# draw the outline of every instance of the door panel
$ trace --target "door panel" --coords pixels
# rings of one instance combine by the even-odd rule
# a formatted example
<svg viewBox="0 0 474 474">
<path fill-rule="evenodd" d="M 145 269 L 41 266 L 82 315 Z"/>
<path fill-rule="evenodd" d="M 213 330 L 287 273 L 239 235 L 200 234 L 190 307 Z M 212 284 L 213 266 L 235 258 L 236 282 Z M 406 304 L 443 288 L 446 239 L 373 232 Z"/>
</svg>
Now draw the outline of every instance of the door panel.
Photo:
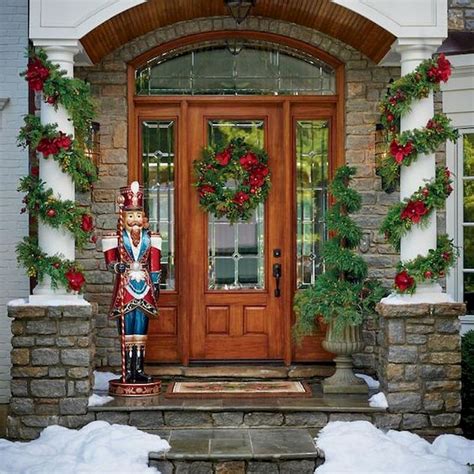
<svg viewBox="0 0 474 474">
<path fill-rule="evenodd" d="M 280 136 L 281 108 L 277 106 L 241 105 L 237 106 L 203 105 L 196 104 L 189 107 L 189 119 L 195 126 L 190 142 L 189 165 L 199 156 L 203 146 L 225 144 L 233 137 L 244 137 L 249 143 L 265 147 L 270 157 L 269 165 L 272 173 L 272 189 L 266 203 L 258 208 L 249 222 L 241 222 L 231 225 L 224 219 L 217 219 L 204 213 L 199 209 L 198 198 L 196 194 L 190 198 L 190 223 L 194 232 L 189 234 L 203 236 L 195 244 L 189 273 L 196 275 L 193 287 L 193 297 L 189 307 L 191 325 L 190 358 L 196 360 L 223 359 L 283 359 L 282 335 L 284 312 L 281 298 L 274 297 L 274 282 L 271 276 L 271 266 L 276 260 L 270 255 L 273 248 L 283 249 L 285 245 L 282 227 L 271 222 L 270 216 L 276 216 L 275 206 L 280 205 L 280 215 L 288 204 L 278 202 L 285 185 L 285 178 L 277 166 L 278 141 Z M 282 251 L 281 263 L 287 268 L 288 252 Z"/>
</svg>

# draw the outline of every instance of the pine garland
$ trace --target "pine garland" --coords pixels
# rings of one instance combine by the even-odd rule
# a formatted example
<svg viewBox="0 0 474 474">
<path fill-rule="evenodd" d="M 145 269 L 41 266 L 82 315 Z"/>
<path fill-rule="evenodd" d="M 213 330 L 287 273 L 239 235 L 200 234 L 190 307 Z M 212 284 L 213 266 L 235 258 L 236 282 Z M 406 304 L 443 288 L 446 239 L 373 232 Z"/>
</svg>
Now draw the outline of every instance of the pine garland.
<svg viewBox="0 0 474 474">
<path fill-rule="evenodd" d="M 392 206 L 389 210 L 380 228 L 380 232 L 384 234 L 387 241 L 399 252 L 401 239 L 414 225 L 418 225 L 422 227 L 428 224 L 430 215 L 434 209 L 443 209 L 447 198 L 453 190 L 452 185 L 451 172 L 446 168 L 439 167 L 436 171 L 436 178 L 432 181 L 421 187 L 409 198 Z"/>
<path fill-rule="evenodd" d="M 80 192 L 85 192 L 91 189 L 92 184 L 98 180 L 96 167 L 89 158 L 85 155 L 83 146 L 80 145 L 78 141 L 58 130 L 57 124 L 50 124 L 42 125 L 39 117 L 30 114 L 24 117 L 25 124 L 20 130 L 18 137 L 18 145 L 24 148 L 29 147 L 42 154 L 46 160 L 50 155 L 54 160 L 58 162 L 63 172 L 69 174 Z M 65 143 L 68 146 L 60 146 Z"/>
<path fill-rule="evenodd" d="M 30 175 L 21 179 L 18 191 L 27 193 L 23 201 L 25 205 L 21 212 L 28 211 L 31 216 L 37 217 L 46 224 L 54 228 L 64 228 L 74 235 L 78 248 L 82 249 L 86 243 L 90 241 L 94 230 L 92 217 L 84 207 L 78 206 L 72 200 L 60 200 L 55 197 L 52 188 L 45 190 L 45 183 L 39 179 L 39 177 Z"/>
<path fill-rule="evenodd" d="M 422 129 L 409 130 L 399 133 L 400 118 L 410 111 L 412 102 L 428 97 L 430 92 L 439 90 L 439 82 L 447 82 L 451 74 L 451 65 L 443 53 L 431 59 L 424 60 L 412 73 L 407 74 L 391 84 L 387 93 L 381 104 L 382 115 L 381 121 L 387 131 L 387 143 L 388 153 L 377 166 L 377 174 L 383 178 L 384 187 L 392 189 L 399 178 L 401 165 L 410 166 L 422 154 L 434 153 L 441 144 L 448 140 L 455 141 L 458 137 L 458 131 L 452 128 L 450 121 L 445 114 L 435 114 Z M 409 232 L 414 225 L 425 226 L 434 209 L 440 209 L 444 207 L 446 199 L 452 191 L 451 173 L 447 168 L 437 167 L 434 181 L 422 185 L 413 195 L 401 202 L 392 206 L 382 224 L 380 230 L 396 250 L 400 249 L 401 238 Z M 427 256 L 419 256 L 408 262 L 399 263 L 394 283 L 396 291 L 402 293 L 413 293 L 416 289 L 417 283 L 427 281 L 433 282 L 444 276 L 449 269 L 455 262 L 457 251 L 450 240 L 445 236 L 440 236 L 438 240 L 436 249 L 430 249 Z"/>
<path fill-rule="evenodd" d="M 330 189 L 334 202 L 328 211 L 325 220 L 328 227 L 330 237 L 322 246 L 322 256 L 326 271 L 318 277 L 314 285 L 306 289 L 299 290 L 295 295 L 294 308 L 297 317 L 293 332 L 297 339 L 312 333 L 317 323 L 317 317 L 322 317 L 325 322 L 334 322 L 335 331 L 340 331 L 347 325 L 359 325 L 366 314 L 373 312 L 375 305 L 385 293 L 379 282 L 367 279 L 367 265 L 360 255 L 356 254 L 354 249 L 359 245 L 362 234 L 360 227 L 352 221 L 349 215 L 360 210 L 361 206 L 361 196 L 357 191 L 349 187 L 350 181 L 355 173 L 355 168 L 344 166 L 336 171 L 334 179 L 330 185 Z"/>
<path fill-rule="evenodd" d="M 75 78 L 66 77 L 66 71 L 60 70 L 59 65 L 51 63 L 43 49 L 32 49 L 29 53 L 28 70 L 21 74 L 27 80 L 31 90 L 42 93 L 43 100 L 57 110 L 60 105 L 66 109 L 74 126 L 75 138 L 58 130 L 57 124 L 42 125 L 40 119 L 34 115 L 27 115 L 18 137 L 18 146 L 30 147 L 45 159 L 52 157 L 59 165 L 62 171 L 70 176 L 77 188 L 83 192 L 91 189 L 92 185 L 97 179 L 97 169 L 90 159 L 85 155 L 85 151 L 89 130 L 95 111 L 89 85 L 83 81 Z M 45 189 L 45 183 L 39 179 L 36 166 L 29 175 L 21 180 L 18 190 L 27 193 L 23 200 L 25 206 L 21 212 L 25 212 L 54 228 L 62 228 L 72 233 L 79 248 L 83 247 L 88 240 L 94 240 L 92 216 L 86 209 L 70 200 L 61 200 L 54 196 L 52 188 Z M 52 288 L 64 287 L 71 291 L 80 292 L 85 281 L 80 265 L 65 259 L 60 255 L 48 256 L 39 248 L 37 238 L 25 238 L 17 247 L 18 262 L 25 267 L 29 276 L 37 278 L 40 283 L 46 276 L 50 276 Z"/>
</svg>

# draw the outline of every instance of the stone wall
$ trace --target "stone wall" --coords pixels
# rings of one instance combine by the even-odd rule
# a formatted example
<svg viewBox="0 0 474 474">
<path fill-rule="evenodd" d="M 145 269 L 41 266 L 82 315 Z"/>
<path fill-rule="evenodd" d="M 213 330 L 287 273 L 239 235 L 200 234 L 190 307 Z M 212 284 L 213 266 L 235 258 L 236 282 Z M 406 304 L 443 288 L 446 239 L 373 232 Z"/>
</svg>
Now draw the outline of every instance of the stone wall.
<svg viewBox="0 0 474 474">
<path fill-rule="evenodd" d="M 8 315 L 12 319 L 11 384 L 11 397 L 7 425 L 7 434 L 10 439 L 35 439 L 44 427 L 54 424 L 75 428 L 82 426 L 93 420 L 93 415 L 87 413 L 88 398 L 91 394 L 94 364 L 93 325 L 93 315 L 95 307 L 86 303 L 82 305 L 56 306 L 45 307 L 26 304 L 17 304 L 8 306 Z"/>
<path fill-rule="evenodd" d="M 448 0 L 448 29 L 451 31 L 474 31 L 474 0 Z"/>
<path fill-rule="evenodd" d="M 418 432 L 426 436 L 436 435 L 442 433 L 459 433 L 461 402 L 461 361 L 459 327 L 460 323 L 458 316 L 465 313 L 465 305 L 460 303 L 396 305 L 388 305 L 380 303 L 377 308 L 380 315 L 380 328 L 379 339 L 380 351 L 378 371 L 381 387 L 387 398 L 390 412 L 401 417 L 401 429 Z"/>
<path fill-rule="evenodd" d="M 372 276 L 380 278 L 389 284 L 397 256 L 378 234 L 377 229 L 390 204 L 398 200 L 397 192 L 389 195 L 381 191 L 379 178 L 375 176 L 375 125 L 379 118 L 378 102 L 390 79 L 399 77 L 399 68 L 381 68 L 353 48 L 314 30 L 290 23 L 264 18 L 251 17 L 246 22 L 245 29 L 275 33 L 304 41 L 330 53 L 345 63 L 346 77 L 345 93 L 346 97 L 346 161 L 358 169 L 354 185 L 362 192 L 364 207 L 357 220 L 371 237 L 370 250 L 363 256 L 369 265 Z M 89 81 L 99 107 L 98 120 L 101 124 L 101 150 L 100 178 L 92 194 L 92 211 L 96 215 L 98 232 L 103 233 L 115 229 L 116 219 L 114 200 L 118 187 L 127 184 L 127 91 L 126 62 L 155 46 L 180 37 L 200 32 L 236 29 L 235 20 L 228 18 L 211 18 L 179 23 L 157 30 L 128 43 L 105 58 L 100 64 L 86 68 L 76 68 L 77 75 Z M 120 362 L 119 344 L 114 325 L 107 321 L 106 314 L 112 291 L 112 275 L 105 270 L 98 240 L 97 248 L 88 248 L 79 257 L 87 272 L 86 298 L 99 304 L 99 314 L 96 319 L 97 335 L 97 366 L 105 368 L 118 367 Z M 368 345 L 365 353 L 356 362 L 363 366 L 373 365 L 375 359 L 374 331 L 366 331 Z"/>
</svg>

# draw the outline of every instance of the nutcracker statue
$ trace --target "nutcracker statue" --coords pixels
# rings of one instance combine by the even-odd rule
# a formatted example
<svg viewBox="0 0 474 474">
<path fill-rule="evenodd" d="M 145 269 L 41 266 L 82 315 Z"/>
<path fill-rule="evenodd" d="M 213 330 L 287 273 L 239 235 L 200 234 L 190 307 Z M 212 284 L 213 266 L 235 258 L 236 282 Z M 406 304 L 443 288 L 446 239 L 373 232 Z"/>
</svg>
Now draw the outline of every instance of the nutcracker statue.
<svg viewBox="0 0 474 474">
<path fill-rule="evenodd" d="M 121 340 L 122 370 L 121 379 L 113 380 L 109 383 L 110 395 L 123 396 L 141 396 L 156 395 L 160 390 L 160 383 L 144 373 L 144 362 L 149 318 L 158 316 L 157 303 L 161 273 L 160 261 L 162 240 L 159 234 L 150 232 L 143 208 L 143 189 L 136 180 L 130 186 L 120 189 L 120 195 L 117 200 L 119 207 L 118 229 L 116 234 L 104 236 L 102 243 L 105 260 L 108 268 L 116 274 L 114 290 L 109 318 L 117 320 L 118 330 Z"/>
</svg>

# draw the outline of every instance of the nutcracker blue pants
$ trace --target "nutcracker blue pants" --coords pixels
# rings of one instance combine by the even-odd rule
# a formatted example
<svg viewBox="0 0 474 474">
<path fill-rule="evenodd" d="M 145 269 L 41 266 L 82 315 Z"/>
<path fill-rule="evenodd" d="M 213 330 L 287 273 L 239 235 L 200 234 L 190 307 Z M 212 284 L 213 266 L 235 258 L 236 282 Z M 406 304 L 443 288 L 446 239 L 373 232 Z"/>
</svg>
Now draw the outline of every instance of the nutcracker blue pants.
<svg viewBox="0 0 474 474">
<path fill-rule="evenodd" d="M 135 309 L 127 313 L 126 313 L 124 322 L 125 328 L 125 335 L 147 335 L 148 329 L 148 317 L 139 309 Z M 119 333 L 121 333 L 121 327 L 120 318 L 118 318 L 117 322 L 119 330 Z"/>
</svg>

